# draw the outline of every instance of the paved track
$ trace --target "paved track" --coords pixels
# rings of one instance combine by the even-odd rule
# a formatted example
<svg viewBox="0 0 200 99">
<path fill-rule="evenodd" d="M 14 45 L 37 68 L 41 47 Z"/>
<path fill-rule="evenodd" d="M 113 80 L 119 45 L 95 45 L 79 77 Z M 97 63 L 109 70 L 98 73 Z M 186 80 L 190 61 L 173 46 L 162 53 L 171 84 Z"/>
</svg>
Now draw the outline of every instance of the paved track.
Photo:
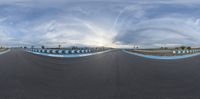
<svg viewBox="0 0 200 99">
<path fill-rule="evenodd" d="M 117 50 L 102 54 L 98 55 L 81 58 L 68 59 L 56 58 L 52 58 L 41 56 L 33 55 L 29 53 L 25 52 L 21 50 L 11 50 L 10 52 L 2 55 L 0 55 L 0 99 L 200 99 L 200 56 L 190 58 L 186 59 L 165 61 L 167 60 L 158 60 L 146 59 L 141 57 L 130 55 L 119 50 Z"/>
</svg>

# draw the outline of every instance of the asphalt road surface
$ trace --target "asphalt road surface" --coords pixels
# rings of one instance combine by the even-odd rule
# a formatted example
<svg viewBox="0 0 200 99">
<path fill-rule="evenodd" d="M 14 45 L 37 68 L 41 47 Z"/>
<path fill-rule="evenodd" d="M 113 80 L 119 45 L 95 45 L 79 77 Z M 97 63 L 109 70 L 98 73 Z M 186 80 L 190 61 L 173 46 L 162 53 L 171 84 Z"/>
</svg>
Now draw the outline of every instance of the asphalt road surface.
<svg viewBox="0 0 200 99">
<path fill-rule="evenodd" d="M 119 50 L 115 50 L 107 53 L 97 55 L 81 58 L 75 58 L 71 59 L 65 58 L 53 58 L 42 56 L 35 55 L 19 50 L 14 49 L 7 53 L 0 56 L 0 99 L 200 99 L 200 56 L 193 57 L 185 59 L 175 60 L 158 60 L 148 59 L 128 54 L 123 52 Z"/>
</svg>

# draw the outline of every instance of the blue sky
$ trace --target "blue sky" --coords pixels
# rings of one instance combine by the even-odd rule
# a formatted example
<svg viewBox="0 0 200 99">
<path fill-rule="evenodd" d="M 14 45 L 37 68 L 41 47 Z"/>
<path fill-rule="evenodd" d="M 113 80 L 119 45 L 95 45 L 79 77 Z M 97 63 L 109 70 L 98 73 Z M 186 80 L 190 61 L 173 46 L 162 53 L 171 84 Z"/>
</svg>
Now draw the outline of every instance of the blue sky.
<svg viewBox="0 0 200 99">
<path fill-rule="evenodd" d="M 92 1 L 82 0 L 21 0 L 0 0 L 0 45 L 8 46 L 29 45 L 39 46 L 43 45 L 51 47 L 58 46 L 58 44 L 65 46 L 81 45 L 86 46 L 101 46 L 124 47 L 129 47 L 135 45 L 143 47 L 177 46 L 186 45 L 197 47 L 200 47 L 200 1 L 194 0 L 186 0 L 188 1 L 180 0 L 137 0 L 133 2 L 133 0 L 94 0 Z"/>
</svg>

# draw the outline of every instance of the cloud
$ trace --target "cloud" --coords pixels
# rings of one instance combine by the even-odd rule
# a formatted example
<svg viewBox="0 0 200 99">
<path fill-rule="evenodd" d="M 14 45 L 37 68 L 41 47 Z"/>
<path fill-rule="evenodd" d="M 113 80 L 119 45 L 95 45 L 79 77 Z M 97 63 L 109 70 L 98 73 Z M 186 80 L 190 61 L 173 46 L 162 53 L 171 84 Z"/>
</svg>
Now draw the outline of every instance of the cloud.
<svg viewBox="0 0 200 99">
<path fill-rule="evenodd" d="M 198 18 L 196 21 L 189 18 L 157 18 L 155 19 L 151 19 L 143 20 L 143 21 L 136 24 L 130 24 L 124 29 L 119 33 L 122 33 L 118 35 L 115 40 L 117 42 L 121 41 L 122 43 L 127 44 L 125 43 L 132 44 L 137 44 L 150 47 L 158 47 L 161 45 L 167 45 L 165 44 L 172 45 L 186 45 L 199 46 L 200 40 L 198 37 L 200 36 L 199 30 L 200 28 L 199 29 Z"/>
<path fill-rule="evenodd" d="M 140 10 L 144 13 L 142 17 L 138 18 L 133 15 L 132 16 L 127 18 L 128 15 L 124 15 L 124 19 L 122 16 L 122 20 L 118 27 L 123 27 L 118 30 L 118 34 L 115 39 L 115 42 L 122 44 L 126 44 L 133 46 L 134 44 L 143 46 L 144 47 L 160 47 L 165 45 L 172 46 L 182 45 L 193 46 L 199 46 L 200 40 L 198 37 L 200 36 L 199 29 L 199 20 L 197 12 L 193 12 L 191 11 L 196 10 L 199 8 L 189 6 L 181 5 L 174 4 L 174 5 L 162 4 L 160 4 L 152 6 L 147 9 Z"/>
<path fill-rule="evenodd" d="M 159 47 L 165 45 L 171 46 L 184 45 L 197 46 L 200 42 L 199 35 L 200 37 L 200 30 L 199 26 L 200 24 L 199 11 L 200 7 L 196 6 L 200 3 L 195 0 L 190 1 L 170 0 L 168 1 L 160 0 L 149 2 L 146 1 L 148 0 L 136 1 L 125 0 L 123 3 L 119 0 L 103 1 L 97 0 L 93 1 L 77 0 L 76 1 L 54 0 L 49 1 L 45 0 L 8 0 L 0 2 L 0 29 L 1 27 L 0 36 L 0 44 L 9 45 L 33 45 L 38 46 L 45 45 L 51 47 L 60 44 L 64 46 L 71 46 L 75 45 L 88 46 L 108 46 L 117 47 L 135 44 L 145 47 Z"/>
</svg>

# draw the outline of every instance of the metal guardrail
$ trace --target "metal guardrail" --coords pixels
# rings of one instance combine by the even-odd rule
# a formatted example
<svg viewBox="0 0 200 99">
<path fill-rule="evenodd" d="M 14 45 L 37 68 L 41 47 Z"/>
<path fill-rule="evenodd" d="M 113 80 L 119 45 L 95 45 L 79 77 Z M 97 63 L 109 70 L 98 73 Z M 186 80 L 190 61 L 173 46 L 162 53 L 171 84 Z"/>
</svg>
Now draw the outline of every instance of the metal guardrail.
<svg viewBox="0 0 200 99">
<path fill-rule="evenodd" d="M 54 54 L 82 54 L 91 53 L 104 51 L 109 49 L 85 49 L 75 50 L 71 50 L 57 49 L 27 49 L 28 51 L 41 53 Z"/>
<path fill-rule="evenodd" d="M 175 50 L 174 49 L 173 54 L 187 54 L 196 53 L 200 52 L 200 50 Z"/>
</svg>

